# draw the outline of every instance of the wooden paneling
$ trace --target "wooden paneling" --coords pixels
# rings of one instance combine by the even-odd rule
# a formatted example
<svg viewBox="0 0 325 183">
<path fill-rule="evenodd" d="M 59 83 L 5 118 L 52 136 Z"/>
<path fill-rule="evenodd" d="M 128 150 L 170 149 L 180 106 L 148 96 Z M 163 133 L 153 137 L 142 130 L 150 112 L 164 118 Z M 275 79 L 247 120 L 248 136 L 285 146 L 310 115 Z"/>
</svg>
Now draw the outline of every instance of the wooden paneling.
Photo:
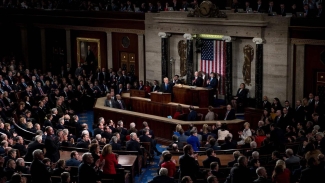
<svg viewBox="0 0 325 183">
<path fill-rule="evenodd" d="M 256 129 L 257 127 L 258 121 L 262 120 L 261 119 L 262 113 L 263 115 L 263 111 L 262 109 L 250 108 L 245 108 L 244 117 L 244 119 L 250 123 L 250 128 L 252 129 Z"/>
<path fill-rule="evenodd" d="M 113 46 L 112 44 L 113 60 L 113 68 L 117 69 L 121 67 L 121 65 L 120 61 L 122 60 L 121 56 L 122 54 L 120 53 L 123 53 L 123 55 L 127 55 L 127 57 L 132 57 L 129 59 L 127 60 L 132 61 L 133 64 L 134 62 L 135 70 L 136 70 L 135 74 L 137 77 L 139 72 L 138 63 L 138 36 L 137 34 L 123 33 L 112 33 L 112 40 Z M 128 37 L 130 41 L 130 45 L 127 47 L 126 48 L 122 46 L 122 41 L 123 37 Z M 133 56 L 134 59 L 132 59 Z"/>
<path fill-rule="evenodd" d="M 66 58 L 66 34 L 65 30 L 51 29 L 46 29 L 46 53 L 47 63 L 46 61 L 47 67 L 48 69 L 51 63 L 53 70 L 58 72 L 53 74 L 58 74 L 59 71 L 61 66 L 66 66 L 67 61 Z M 61 53 L 60 55 L 60 50 L 63 50 L 63 56 Z"/>
<path fill-rule="evenodd" d="M 129 98 L 125 97 L 124 100 L 126 104 L 127 108 L 131 109 L 132 111 L 137 112 L 149 114 L 163 117 L 172 116 L 176 111 L 176 105 L 162 103 L 160 102 L 156 102 L 145 100 L 141 98 L 135 97 L 131 97 Z M 226 111 L 227 110 L 223 107 L 221 108 L 214 108 L 214 112 L 219 115 L 218 119 L 220 120 L 224 119 Z M 197 108 L 195 109 L 197 113 L 201 113 L 204 115 L 208 113 L 208 108 Z M 187 108 L 183 108 L 183 112 L 185 113 L 189 113 L 188 109 Z"/>
<path fill-rule="evenodd" d="M 111 119 L 116 122 L 119 120 L 123 120 L 124 124 L 124 127 L 128 128 L 130 123 L 133 121 L 138 129 L 142 127 L 143 120 L 149 123 L 150 128 L 154 131 L 157 138 L 158 142 L 166 142 L 170 142 L 177 123 L 183 125 L 184 130 L 188 130 L 187 129 L 189 122 L 185 121 L 181 121 L 173 119 L 169 119 L 165 116 L 162 117 L 143 113 L 122 110 L 108 107 L 104 107 L 104 103 L 105 97 L 97 99 L 94 109 L 94 119 L 96 122 L 99 117 L 103 117 L 106 119 Z M 149 103 L 145 104 L 142 100 L 138 105 L 144 107 L 147 105 L 150 106 L 149 112 L 154 110 L 159 111 L 174 111 L 176 110 L 175 106 L 170 105 L 168 106 L 165 104 L 158 105 L 158 103 Z M 221 121 L 226 123 L 231 133 L 236 134 L 238 131 L 243 129 L 243 124 L 246 120 L 230 120 L 226 121 Z M 203 124 L 214 125 L 216 121 L 191 121 L 199 130 L 202 128 Z M 204 115 L 207 111 L 207 109 L 203 109 L 205 110 Z M 142 109 L 138 110 L 146 111 Z"/>
<path fill-rule="evenodd" d="M 174 99 L 173 99 L 175 103 L 179 103 L 196 106 L 203 107 L 208 107 L 209 103 L 212 103 L 213 99 L 213 93 L 212 89 L 209 89 L 201 87 L 192 88 L 189 86 L 183 86 L 179 87 L 175 85 L 173 88 Z"/>
<path fill-rule="evenodd" d="M 325 66 L 320 60 L 320 55 L 324 50 L 325 52 L 325 46 L 311 45 L 306 45 L 305 48 L 305 70 L 304 79 L 305 77 L 304 84 L 305 88 L 304 89 L 304 96 L 308 96 L 309 92 L 310 93 L 318 94 L 317 89 L 317 73 L 324 72 L 325 72 Z"/>
<path fill-rule="evenodd" d="M 77 61 L 77 37 L 89 38 L 100 39 L 100 47 L 101 61 L 101 65 L 102 69 L 103 67 L 107 68 L 107 38 L 106 33 L 102 32 L 84 31 L 71 30 L 71 36 L 72 54 L 72 63 L 74 67 L 76 67 Z"/>
</svg>

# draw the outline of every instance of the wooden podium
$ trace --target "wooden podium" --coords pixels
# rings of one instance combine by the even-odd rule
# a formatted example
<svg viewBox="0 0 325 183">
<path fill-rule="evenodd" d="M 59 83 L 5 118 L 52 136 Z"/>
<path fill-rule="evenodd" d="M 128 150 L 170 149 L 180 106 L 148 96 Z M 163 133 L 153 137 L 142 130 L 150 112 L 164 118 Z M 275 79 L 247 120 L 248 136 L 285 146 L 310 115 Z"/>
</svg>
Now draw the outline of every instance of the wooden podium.
<svg viewBox="0 0 325 183">
<path fill-rule="evenodd" d="M 153 102 L 166 103 L 170 103 L 171 101 L 171 94 L 169 93 L 156 92 L 152 92 L 150 93 L 151 101 Z"/>
<path fill-rule="evenodd" d="M 213 101 L 213 90 L 208 88 L 202 87 L 196 87 L 185 85 L 175 85 L 173 88 L 173 96 L 174 94 L 173 102 L 178 103 L 186 104 L 189 105 L 198 106 L 202 108 L 207 108 Z"/>
<path fill-rule="evenodd" d="M 145 92 L 146 91 L 142 90 L 131 89 L 130 92 L 130 96 L 133 97 L 141 97 L 145 98 Z"/>
</svg>

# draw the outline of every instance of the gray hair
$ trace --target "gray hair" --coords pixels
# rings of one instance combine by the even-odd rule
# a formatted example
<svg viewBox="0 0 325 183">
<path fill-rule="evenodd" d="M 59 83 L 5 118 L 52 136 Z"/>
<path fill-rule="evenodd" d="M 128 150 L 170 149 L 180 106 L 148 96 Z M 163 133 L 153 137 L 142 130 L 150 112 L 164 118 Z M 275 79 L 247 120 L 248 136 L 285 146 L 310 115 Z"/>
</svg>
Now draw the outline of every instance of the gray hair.
<svg viewBox="0 0 325 183">
<path fill-rule="evenodd" d="M 239 157 L 240 155 L 240 151 L 234 151 L 233 154 L 234 157 Z"/>
<path fill-rule="evenodd" d="M 57 108 L 52 108 L 51 111 L 53 113 L 57 111 Z"/>
<path fill-rule="evenodd" d="M 63 134 L 69 135 L 67 134 L 69 134 L 69 130 L 68 129 L 64 129 L 62 130 Z"/>
<path fill-rule="evenodd" d="M 63 122 L 64 124 L 64 118 L 62 117 L 63 118 L 59 118 L 59 123 Z"/>
<path fill-rule="evenodd" d="M 135 126 L 136 126 L 134 122 L 131 122 L 130 124 L 130 128 L 135 128 Z"/>
<path fill-rule="evenodd" d="M 40 135 L 36 135 L 35 140 L 39 142 L 40 141 L 42 141 L 42 136 Z"/>
<path fill-rule="evenodd" d="M 105 118 L 101 117 L 98 119 L 98 123 L 102 122 L 104 119 Z"/>
<path fill-rule="evenodd" d="M 34 150 L 32 154 L 34 158 L 34 159 L 38 157 L 43 153 L 42 150 L 38 149 L 37 149 L 35 150 Z"/>
<path fill-rule="evenodd" d="M 320 132 L 318 132 L 317 131 L 316 136 L 318 135 L 322 137 L 323 138 L 324 137 L 324 133 Z"/>
<path fill-rule="evenodd" d="M 84 134 L 88 134 L 89 136 L 89 131 L 87 130 L 83 130 L 82 132 L 82 136 Z"/>
<path fill-rule="evenodd" d="M 36 133 L 38 135 L 43 135 L 43 131 L 41 130 L 37 130 Z"/>
<path fill-rule="evenodd" d="M 261 176 L 261 171 L 266 168 L 262 167 L 258 167 L 256 170 L 256 174 L 259 176 Z"/>
<path fill-rule="evenodd" d="M 257 143 L 254 141 L 253 140 L 250 144 L 251 149 L 252 148 L 256 148 L 257 147 Z"/>
<path fill-rule="evenodd" d="M 320 128 L 320 126 L 318 125 L 316 125 L 312 128 L 315 130 L 319 130 Z"/>
<path fill-rule="evenodd" d="M 286 148 L 286 153 L 288 156 L 292 156 L 293 154 L 293 150 L 289 148 L 287 150 Z"/>
<path fill-rule="evenodd" d="M 92 154 L 88 152 L 86 154 L 85 152 L 82 156 L 82 161 L 85 162 L 86 162 L 86 160 L 92 156 Z"/>
<path fill-rule="evenodd" d="M 19 158 L 16 160 L 16 164 L 19 165 L 23 162 L 25 162 L 23 158 Z"/>
<path fill-rule="evenodd" d="M 114 142 L 117 143 L 117 138 L 118 137 L 114 136 L 110 139 Z"/>
<path fill-rule="evenodd" d="M 134 132 L 130 134 L 130 138 L 132 139 L 136 134 L 135 132 Z"/>
<path fill-rule="evenodd" d="M 168 169 L 164 168 L 161 168 L 159 171 L 159 175 L 163 175 L 167 176 L 168 174 Z"/>
<path fill-rule="evenodd" d="M 256 159 L 260 158 L 259 157 L 259 152 L 258 151 L 254 151 L 252 154 L 252 157 Z"/>
<path fill-rule="evenodd" d="M 97 140 L 100 140 L 102 138 L 101 135 L 102 134 L 97 134 L 96 137 Z"/>
</svg>

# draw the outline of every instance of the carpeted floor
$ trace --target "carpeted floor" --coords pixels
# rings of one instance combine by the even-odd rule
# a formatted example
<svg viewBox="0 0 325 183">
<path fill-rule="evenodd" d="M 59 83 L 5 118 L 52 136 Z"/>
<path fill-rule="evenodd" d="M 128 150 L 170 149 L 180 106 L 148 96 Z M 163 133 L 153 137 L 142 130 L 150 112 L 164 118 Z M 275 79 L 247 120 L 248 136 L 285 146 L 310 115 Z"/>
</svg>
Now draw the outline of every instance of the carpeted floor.
<svg viewBox="0 0 325 183">
<path fill-rule="evenodd" d="M 147 167 L 142 169 L 142 171 L 141 175 L 137 175 L 135 178 L 135 182 L 138 183 L 146 183 L 154 178 L 157 174 L 158 165 L 160 157 L 156 156 L 155 155 L 153 162 L 150 163 Z M 94 118 L 93 111 L 86 111 L 78 114 L 79 119 L 79 123 L 84 123 L 88 124 L 88 127 L 91 132 L 93 132 L 93 130 L 92 126 Z M 164 151 L 167 147 L 157 144 L 157 148 L 160 152 Z"/>
</svg>

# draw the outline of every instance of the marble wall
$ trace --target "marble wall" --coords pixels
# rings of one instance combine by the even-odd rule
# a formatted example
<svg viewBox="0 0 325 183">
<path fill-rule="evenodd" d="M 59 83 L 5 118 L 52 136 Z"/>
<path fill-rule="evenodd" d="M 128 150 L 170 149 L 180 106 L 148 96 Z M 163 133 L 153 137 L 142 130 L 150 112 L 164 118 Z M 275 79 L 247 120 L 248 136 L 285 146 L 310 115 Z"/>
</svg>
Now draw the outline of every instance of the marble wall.
<svg viewBox="0 0 325 183">
<path fill-rule="evenodd" d="M 290 48 L 288 30 L 290 19 L 281 16 L 271 17 L 264 14 L 228 14 L 228 18 L 224 19 L 219 18 L 199 18 L 187 17 L 185 12 L 164 12 L 157 14 L 146 14 L 145 46 L 146 60 L 146 76 L 147 80 L 151 81 L 155 79 L 160 80 L 161 74 L 161 68 L 160 64 L 161 58 L 160 49 L 161 39 L 158 35 L 159 32 L 164 32 L 172 34 L 170 38 L 170 55 L 176 59 L 174 74 L 179 72 L 179 58 L 177 50 L 177 44 L 180 39 L 186 40 L 182 37 L 185 32 L 193 35 L 198 34 L 214 34 L 228 36 L 236 39 L 233 43 L 233 94 L 235 94 L 239 86 L 243 81 L 242 69 L 244 60 L 243 47 L 248 44 L 252 46 L 255 52 L 251 70 L 252 85 L 247 87 L 250 91 L 250 97 L 255 98 L 255 70 L 256 46 L 252 39 L 255 37 L 264 39 L 263 66 L 263 95 L 267 95 L 270 98 L 278 97 L 282 101 L 290 98 L 288 90 L 288 70 L 289 50 Z M 197 60 L 194 56 L 194 62 Z"/>
</svg>

